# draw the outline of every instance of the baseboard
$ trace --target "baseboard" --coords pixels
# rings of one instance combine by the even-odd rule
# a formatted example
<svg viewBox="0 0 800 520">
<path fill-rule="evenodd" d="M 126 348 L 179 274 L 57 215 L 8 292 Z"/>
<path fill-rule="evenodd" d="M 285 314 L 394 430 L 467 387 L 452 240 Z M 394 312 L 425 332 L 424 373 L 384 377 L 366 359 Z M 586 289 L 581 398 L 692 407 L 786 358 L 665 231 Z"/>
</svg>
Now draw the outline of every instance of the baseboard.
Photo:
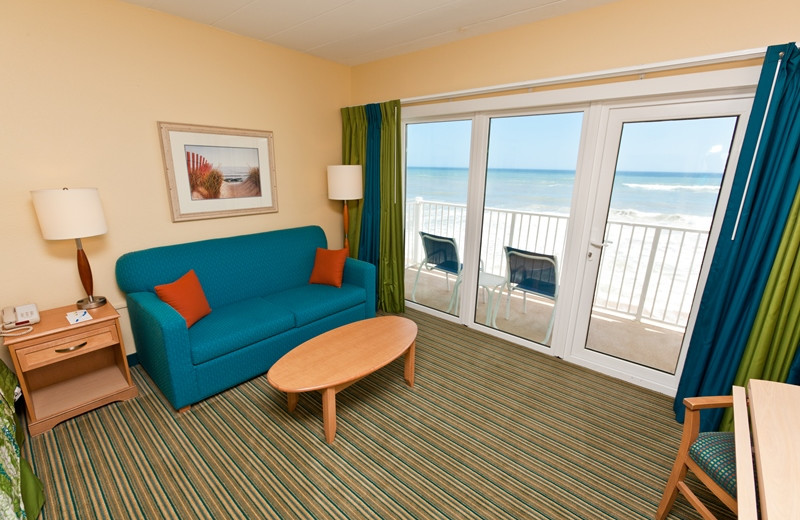
<svg viewBox="0 0 800 520">
<path fill-rule="evenodd" d="M 138 365 L 138 357 L 136 353 L 126 355 L 128 366 L 131 367 Z"/>
</svg>

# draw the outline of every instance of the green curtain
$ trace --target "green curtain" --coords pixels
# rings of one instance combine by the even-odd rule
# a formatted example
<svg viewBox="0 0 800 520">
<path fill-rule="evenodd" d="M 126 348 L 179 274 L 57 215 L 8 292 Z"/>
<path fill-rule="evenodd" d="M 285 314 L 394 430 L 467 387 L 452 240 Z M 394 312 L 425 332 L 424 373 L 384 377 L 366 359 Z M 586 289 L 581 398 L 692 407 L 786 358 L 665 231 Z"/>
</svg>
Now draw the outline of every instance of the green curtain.
<svg viewBox="0 0 800 520">
<path fill-rule="evenodd" d="M 397 313 L 404 311 L 404 242 L 403 219 L 404 197 L 402 189 L 401 154 L 401 120 L 399 99 L 383 103 L 370 105 L 371 110 L 378 109 L 380 120 L 379 132 L 380 136 L 379 181 L 379 222 L 378 241 L 379 259 L 376 266 L 378 277 L 376 287 L 378 305 L 383 311 Z M 367 142 L 368 133 L 377 129 L 368 127 L 367 106 L 342 107 L 342 154 L 343 164 L 359 164 L 363 166 L 366 187 L 366 171 L 375 165 L 368 165 Z M 350 215 L 348 234 L 350 243 L 350 255 L 358 258 L 362 240 L 362 222 L 365 217 L 364 208 L 365 199 L 347 202 Z"/>
<path fill-rule="evenodd" d="M 366 141 L 367 125 L 366 114 L 364 106 L 341 108 L 342 122 L 342 156 L 343 164 L 350 165 L 364 165 L 366 161 Z M 348 232 L 350 256 L 356 258 L 359 250 L 362 212 L 363 208 L 363 200 L 347 201 L 349 216 Z"/>
<path fill-rule="evenodd" d="M 798 291 L 800 284 L 800 266 L 797 262 L 797 253 L 800 248 L 800 197 L 796 196 L 765 291 L 743 358 L 735 379 L 734 384 L 743 386 L 750 378 L 765 379 L 772 381 L 785 381 L 800 339 L 800 295 Z"/>
<path fill-rule="evenodd" d="M 404 282 L 404 230 L 403 213 L 404 199 L 402 187 L 400 123 L 400 101 L 391 101 L 380 104 L 382 114 L 381 135 L 381 156 L 380 183 L 381 187 L 380 226 L 380 259 L 378 295 L 380 307 L 385 311 L 398 313 L 405 311 Z"/>
<path fill-rule="evenodd" d="M 800 191 L 795 197 L 777 254 L 744 353 L 733 384 L 739 386 L 745 386 L 750 379 L 760 379 L 782 382 L 786 381 L 800 341 L 800 267 L 797 254 L 800 249 Z M 725 410 L 720 429 L 729 431 L 733 430 L 733 410 Z"/>
</svg>

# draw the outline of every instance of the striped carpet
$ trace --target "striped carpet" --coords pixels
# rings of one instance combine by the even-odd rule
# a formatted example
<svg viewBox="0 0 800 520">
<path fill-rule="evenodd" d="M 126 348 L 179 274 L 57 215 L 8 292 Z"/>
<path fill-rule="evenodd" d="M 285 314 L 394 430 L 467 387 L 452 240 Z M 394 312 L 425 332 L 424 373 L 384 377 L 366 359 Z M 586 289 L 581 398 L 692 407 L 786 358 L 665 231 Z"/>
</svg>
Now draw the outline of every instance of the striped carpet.
<svg viewBox="0 0 800 520">
<path fill-rule="evenodd" d="M 130 401 L 112 404 L 64 423 L 26 443 L 27 454 L 46 488 L 45 520 L 103 518 L 352 518 L 485 519 L 652 518 L 676 451 L 681 429 L 672 417 L 671 399 L 419 312 L 406 313 L 419 325 L 415 387 L 405 385 L 401 359 L 343 391 L 337 398 L 338 430 L 333 445 L 324 443 L 319 393 L 303 394 L 293 415 L 287 414 L 285 397 L 260 377 L 196 405 L 187 413 L 177 416 L 139 365 L 131 370 L 141 395 Z M 672 518 L 699 518 L 680 497 Z"/>
</svg>

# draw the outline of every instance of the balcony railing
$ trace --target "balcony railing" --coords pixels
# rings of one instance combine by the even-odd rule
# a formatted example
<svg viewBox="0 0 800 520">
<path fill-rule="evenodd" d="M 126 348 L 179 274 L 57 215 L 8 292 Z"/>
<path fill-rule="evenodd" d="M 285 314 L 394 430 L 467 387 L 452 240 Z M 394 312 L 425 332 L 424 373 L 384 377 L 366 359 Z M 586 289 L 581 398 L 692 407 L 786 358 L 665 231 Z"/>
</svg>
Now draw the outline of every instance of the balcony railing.
<svg viewBox="0 0 800 520">
<path fill-rule="evenodd" d="M 603 249 L 593 307 L 622 314 L 639 321 L 645 319 L 662 324 L 686 327 L 708 238 L 708 232 L 669 226 L 650 225 L 608 220 L 605 238 L 613 243 Z M 481 260 L 484 271 L 502 276 L 506 275 L 506 260 L 503 251 L 504 245 L 556 256 L 560 262 L 564 256 L 568 218 L 564 215 L 485 208 L 482 233 Z M 466 233 L 466 205 L 427 201 L 419 198 L 406 204 L 406 267 L 418 265 L 424 256 L 418 230 L 456 238 L 463 259 L 463 244 Z"/>
</svg>

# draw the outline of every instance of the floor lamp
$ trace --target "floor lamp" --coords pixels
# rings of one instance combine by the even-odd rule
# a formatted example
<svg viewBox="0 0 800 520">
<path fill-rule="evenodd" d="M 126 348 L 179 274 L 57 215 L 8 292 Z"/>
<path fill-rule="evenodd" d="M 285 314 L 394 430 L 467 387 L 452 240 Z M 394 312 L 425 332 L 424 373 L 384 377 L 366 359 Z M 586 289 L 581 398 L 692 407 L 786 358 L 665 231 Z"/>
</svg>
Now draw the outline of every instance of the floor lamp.
<svg viewBox="0 0 800 520">
<path fill-rule="evenodd" d="M 100 307 L 106 303 L 106 297 L 93 295 L 93 279 L 88 259 L 82 247 L 81 238 L 105 234 L 107 227 L 97 188 L 64 189 L 52 189 L 36 190 L 31 192 L 34 207 L 44 240 L 74 239 L 77 247 L 77 262 L 80 279 L 88 297 L 77 301 L 78 308 L 85 309 Z"/>
<path fill-rule="evenodd" d="M 344 248 L 349 251 L 348 228 L 349 230 L 348 200 L 360 200 L 363 196 L 362 166 L 358 165 L 332 165 L 327 167 L 328 191 L 328 198 L 332 200 L 343 200 Z"/>
</svg>

